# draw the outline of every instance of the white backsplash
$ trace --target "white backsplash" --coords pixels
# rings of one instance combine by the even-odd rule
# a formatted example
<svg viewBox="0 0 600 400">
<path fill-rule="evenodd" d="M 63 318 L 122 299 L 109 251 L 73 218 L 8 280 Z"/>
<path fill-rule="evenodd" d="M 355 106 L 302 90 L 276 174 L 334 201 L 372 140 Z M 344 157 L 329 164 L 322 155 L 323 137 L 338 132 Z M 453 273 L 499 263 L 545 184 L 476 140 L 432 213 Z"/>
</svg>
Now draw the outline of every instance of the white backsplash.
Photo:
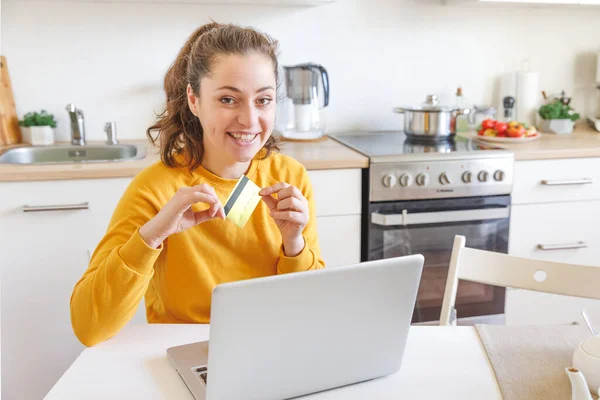
<svg viewBox="0 0 600 400">
<path fill-rule="evenodd" d="M 565 89 L 574 96 L 573 104 L 585 114 L 597 109 L 598 92 L 595 88 L 596 54 L 600 49 L 600 7 L 529 7 L 501 5 L 446 6 L 435 0 L 346 0 L 320 7 L 267 7 L 145 3 L 135 4 L 65 1 L 2 0 L 2 51 L 7 58 L 19 116 L 30 110 L 48 109 L 58 118 L 58 140 L 68 140 L 69 128 L 65 104 L 73 102 L 85 112 L 88 139 L 103 140 L 104 121 L 116 120 L 119 138 L 143 138 L 147 127 L 163 105 L 162 80 L 165 72 L 188 35 L 199 25 L 210 20 L 255 26 L 280 40 L 282 65 L 311 61 L 324 65 L 329 70 L 331 89 L 330 107 L 327 111 L 328 131 L 335 132 L 357 129 L 394 129 L 400 127 L 401 116 L 392 113 L 393 106 L 418 104 L 430 93 L 437 93 L 443 102 L 451 100 L 457 86 L 462 84 L 466 98 L 475 103 L 491 103 L 496 97 L 495 78 L 501 73 L 517 69 L 523 59 L 528 58 L 534 70 L 540 71 L 540 88 L 550 93 Z"/>
</svg>

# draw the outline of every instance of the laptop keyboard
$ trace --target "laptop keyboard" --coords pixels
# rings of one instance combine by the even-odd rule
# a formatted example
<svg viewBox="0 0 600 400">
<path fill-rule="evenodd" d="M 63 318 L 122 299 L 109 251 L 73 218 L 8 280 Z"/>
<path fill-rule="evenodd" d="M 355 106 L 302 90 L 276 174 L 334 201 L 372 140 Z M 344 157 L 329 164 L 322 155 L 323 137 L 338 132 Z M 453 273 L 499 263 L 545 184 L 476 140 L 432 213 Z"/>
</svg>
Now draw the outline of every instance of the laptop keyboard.
<svg viewBox="0 0 600 400">
<path fill-rule="evenodd" d="M 208 373 L 207 368 L 206 366 L 200 366 L 198 367 L 194 367 L 193 369 L 196 374 L 206 386 L 207 383 L 207 377 Z"/>
</svg>

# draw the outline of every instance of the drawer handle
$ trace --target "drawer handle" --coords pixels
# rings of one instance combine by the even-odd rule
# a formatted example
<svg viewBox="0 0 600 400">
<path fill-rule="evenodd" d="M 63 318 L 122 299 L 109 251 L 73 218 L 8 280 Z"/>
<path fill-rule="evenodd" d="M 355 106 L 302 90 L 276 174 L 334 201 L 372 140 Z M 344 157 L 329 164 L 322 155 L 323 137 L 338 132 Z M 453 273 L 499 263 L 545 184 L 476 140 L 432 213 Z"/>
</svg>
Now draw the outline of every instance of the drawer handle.
<svg viewBox="0 0 600 400">
<path fill-rule="evenodd" d="M 23 212 L 29 212 L 52 211 L 78 210 L 89 209 L 89 202 L 82 202 L 84 203 L 74 204 L 52 205 L 47 205 L 33 206 L 25 205 L 21 208 Z"/>
<path fill-rule="evenodd" d="M 539 244 L 538 243 L 537 248 L 544 251 L 558 250 L 573 249 L 587 248 L 588 247 L 587 243 L 583 242 L 584 241 L 579 241 L 579 242 L 567 244 L 557 244 L 549 245 Z"/>
<path fill-rule="evenodd" d="M 579 185 L 592 184 L 594 179 L 590 178 L 583 178 L 581 179 L 575 179 L 553 180 L 542 180 L 541 183 L 543 185 L 550 186 L 573 185 Z"/>
</svg>

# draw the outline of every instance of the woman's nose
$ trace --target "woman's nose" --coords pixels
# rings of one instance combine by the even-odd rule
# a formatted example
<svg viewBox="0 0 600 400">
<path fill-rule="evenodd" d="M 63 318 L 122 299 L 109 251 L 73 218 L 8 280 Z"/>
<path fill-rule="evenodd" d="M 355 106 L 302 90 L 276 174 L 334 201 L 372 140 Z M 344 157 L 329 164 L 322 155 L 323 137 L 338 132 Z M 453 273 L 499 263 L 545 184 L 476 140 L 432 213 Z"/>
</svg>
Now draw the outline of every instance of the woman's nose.
<svg viewBox="0 0 600 400">
<path fill-rule="evenodd" d="M 240 107 L 238 116 L 237 117 L 237 122 L 246 127 L 249 128 L 257 124 L 258 120 L 258 113 L 253 104 Z"/>
</svg>

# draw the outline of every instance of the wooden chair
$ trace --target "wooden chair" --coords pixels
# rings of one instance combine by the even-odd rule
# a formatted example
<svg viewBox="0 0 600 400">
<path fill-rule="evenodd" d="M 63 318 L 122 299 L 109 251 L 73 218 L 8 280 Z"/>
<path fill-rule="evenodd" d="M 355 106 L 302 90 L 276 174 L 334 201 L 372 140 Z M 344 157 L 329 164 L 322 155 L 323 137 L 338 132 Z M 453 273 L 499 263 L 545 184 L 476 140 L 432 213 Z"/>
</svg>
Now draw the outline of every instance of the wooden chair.
<svg viewBox="0 0 600 400">
<path fill-rule="evenodd" d="M 465 237 L 456 235 L 454 240 L 447 281 L 441 310 L 440 321 L 441 326 L 456 326 L 456 317 L 455 302 L 459 279 L 498 286 L 517 288 L 549 293 L 595 299 L 600 299 L 600 268 L 596 267 L 561 263 L 522 258 L 465 247 Z"/>
</svg>

